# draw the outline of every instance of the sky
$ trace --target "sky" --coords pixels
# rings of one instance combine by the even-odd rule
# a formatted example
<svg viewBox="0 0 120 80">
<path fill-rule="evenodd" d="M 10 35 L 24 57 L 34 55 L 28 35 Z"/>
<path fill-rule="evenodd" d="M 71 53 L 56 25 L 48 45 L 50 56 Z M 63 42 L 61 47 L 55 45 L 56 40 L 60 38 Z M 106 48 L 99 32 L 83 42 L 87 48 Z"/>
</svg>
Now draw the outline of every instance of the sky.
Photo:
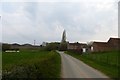
<svg viewBox="0 0 120 80">
<path fill-rule="evenodd" d="M 64 29 L 66 30 L 67 40 L 67 41 L 72 42 L 81 42 L 100 41 L 106 41 L 111 37 L 118 37 L 118 0 L 78 0 L 64 0 L 66 1 L 60 0 L 50 0 L 52 1 L 44 0 L 45 1 L 41 0 L 40 1 L 36 0 L 32 1 L 32 0 L 27 1 L 27 0 L 22 1 L 14 0 L 10 2 L 9 0 L 1 0 L 3 1 L 0 5 L 2 5 L 0 12 L 1 20 L 0 18 L 0 23 L 2 23 L 2 28 L 1 26 L 2 32 L 2 42 L 13 43 L 17 43 L 21 44 L 28 43 L 33 44 L 35 39 L 36 43 L 36 44 L 40 44 L 43 42 L 60 42 L 61 40 Z"/>
</svg>

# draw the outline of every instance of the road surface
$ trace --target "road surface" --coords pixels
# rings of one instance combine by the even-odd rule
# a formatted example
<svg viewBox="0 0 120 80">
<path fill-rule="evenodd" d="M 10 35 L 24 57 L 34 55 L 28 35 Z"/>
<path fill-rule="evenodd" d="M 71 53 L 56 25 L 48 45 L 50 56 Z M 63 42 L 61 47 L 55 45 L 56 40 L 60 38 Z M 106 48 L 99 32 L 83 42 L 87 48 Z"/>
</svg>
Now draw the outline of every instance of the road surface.
<svg viewBox="0 0 120 80">
<path fill-rule="evenodd" d="M 107 76 L 95 69 L 87 65 L 81 61 L 69 55 L 64 53 L 64 52 L 57 51 L 59 54 L 60 52 L 62 62 L 62 66 L 61 77 L 64 78 L 109 78 Z"/>
</svg>

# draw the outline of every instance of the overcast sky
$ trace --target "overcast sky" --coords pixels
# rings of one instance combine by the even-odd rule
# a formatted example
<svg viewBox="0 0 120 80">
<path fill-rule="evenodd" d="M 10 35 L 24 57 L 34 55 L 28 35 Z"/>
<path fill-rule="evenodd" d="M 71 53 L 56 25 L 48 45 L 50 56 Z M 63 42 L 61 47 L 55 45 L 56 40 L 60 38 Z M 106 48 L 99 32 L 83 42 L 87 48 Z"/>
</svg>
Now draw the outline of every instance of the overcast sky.
<svg viewBox="0 0 120 80">
<path fill-rule="evenodd" d="M 33 44 L 33 41 L 36 40 L 36 44 L 41 44 L 43 41 L 48 42 L 61 41 L 62 33 L 64 29 L 66 30 L 67 40 L 70 42 L 81 42 L 100 41 L 106 41 L 111 37 L 117 37 L 118 35 L 118 0 L 82 0 L 78 2 L 77 0 L 73 1 L 74 0 L 68 1 L 62 1 L 56 0 L 58 1 L 53 0 L 49 3 L 47 0 L 39 2 L 36 0 L 29 2 L 26 0 L 23 2 L 18 2 L 18 0 L 12 0 L 15 2 L 8 2 L 8 0 L 5 0 L 2 4 L 2 11 L 1 9 L 0 14 L 2 17 L 2 40 L 3 42 L 12 43 L 18 43 L 22 44 L 25 43 L 29 43 Z"/>
</svg>

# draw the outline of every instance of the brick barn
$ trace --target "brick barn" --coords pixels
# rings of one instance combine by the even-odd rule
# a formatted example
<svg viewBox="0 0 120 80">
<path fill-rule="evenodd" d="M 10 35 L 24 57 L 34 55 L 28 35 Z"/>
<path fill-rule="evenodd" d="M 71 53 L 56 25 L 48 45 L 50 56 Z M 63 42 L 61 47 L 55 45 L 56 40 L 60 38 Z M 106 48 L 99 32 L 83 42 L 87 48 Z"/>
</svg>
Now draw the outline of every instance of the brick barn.
<svg viewBox="0 0 120 80">
<path fill-rule="evenodd" d="M 77 43 L 68 43 L 67 45 L 67 49 L 72 51 L 76 51 L 82 53 L 84 49 L 84 52 L 86 52 L 86 47 L 87 45 L 86 44 L 75 42 Z"/>
<path fill-rule="evenodd" d="M 111 38 L 107 41 L 109 42 L 94 42 L 92 43 L 90 48 L 91 50 L 91 52 L 98 52 L 109 51 L 116 50 L 120 50 L 120 45 L 119 47 L 120 43 L 120 38 Z"/>
<path fill-rule="evenodd" d="M 110 38 L 108 41 L 108 43 L 111 49 L 116 50 L 120 50 L 120 38 Z"/>
</svg>

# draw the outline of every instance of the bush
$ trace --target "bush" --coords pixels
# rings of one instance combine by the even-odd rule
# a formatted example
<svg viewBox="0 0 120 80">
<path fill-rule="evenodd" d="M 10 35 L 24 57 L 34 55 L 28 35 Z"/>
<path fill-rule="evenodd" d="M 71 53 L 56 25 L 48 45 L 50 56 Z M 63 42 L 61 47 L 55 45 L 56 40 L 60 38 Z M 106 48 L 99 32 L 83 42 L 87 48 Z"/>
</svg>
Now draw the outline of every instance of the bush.
<svg viewBox="0 0 120 80">
<path fill-rule="evenodd" d="M 66 51 L 67 49 L 67 43 L 65 42 L 66 43 L 61 43 L 60 46 L 59 50 L 62 51 Z"/>
<path fill-rule="evenodd" d="M 54 43 L 49 43 L 44 49 L 48 51 L 55 50 L 59 50 L 60 45 L 61 44 L 56 42 Z"/>
<path fill-rule="evenodd" d="M 2 44 L 2 51 L 6 51 L 6 50 L 10 49 L 10 44 Z"/>
</svg>

